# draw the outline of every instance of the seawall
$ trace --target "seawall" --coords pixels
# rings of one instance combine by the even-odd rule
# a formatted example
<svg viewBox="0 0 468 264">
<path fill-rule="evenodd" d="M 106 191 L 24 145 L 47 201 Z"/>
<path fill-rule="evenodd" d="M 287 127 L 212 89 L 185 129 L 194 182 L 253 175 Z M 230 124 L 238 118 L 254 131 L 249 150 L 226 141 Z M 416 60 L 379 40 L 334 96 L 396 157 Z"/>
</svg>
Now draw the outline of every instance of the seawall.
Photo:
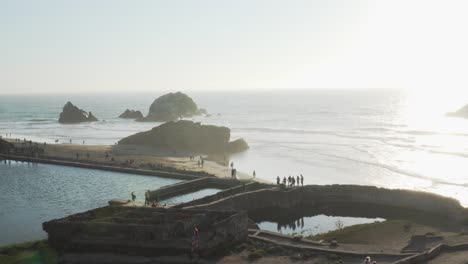
<svg viewBox="0 0 468 264">
<path fill-rule="evenodd" d="M 202 176 L 198 175 L 190 174 L 190 172 L 185 173 L 165 171 L 159 170 L 149 170 L 133 168 L 119 166 L 99 163 L 93 163 L 64 160 L 45 158 L 28 157 L 15 155 L 4 154 L 0 154 L 0 158 L 19 161 L 49 164 L 75 167 L 101 170 L 135 174 L 141 175 L 162 177 L 163 178 L 171 178 L 185 180 L 191 180 L 201 178 Z"/>
</svg>

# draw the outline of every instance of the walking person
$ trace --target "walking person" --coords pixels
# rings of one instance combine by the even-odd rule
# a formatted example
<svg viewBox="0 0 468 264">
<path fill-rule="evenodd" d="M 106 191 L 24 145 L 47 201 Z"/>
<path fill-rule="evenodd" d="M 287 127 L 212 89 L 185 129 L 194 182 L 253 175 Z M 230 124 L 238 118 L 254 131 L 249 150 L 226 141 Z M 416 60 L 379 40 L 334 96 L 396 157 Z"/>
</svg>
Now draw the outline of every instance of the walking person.
<svg viewBox="0 0 468 264">
<path fill-rule="evenodd" d="M 300 178 L 298 175 L 296 179 L 298 180 L 296 180 L 297 184 L 298 187 L 300 182 Z"/>
<path fill-rule="evenodd" d="M 254 169 L 253 174 L 253 178 L 257 177 L 256 176 L 256 173 Z"/>
<path fill-rule="evenodd" d="M 145 205 L 149 205 L 150 203 L 149 199 L 150 193 L 150 192 L 148 189 L 145 193 Z"/>
<path fill-rule="evenodd" d="M 131 193 L 131 198 L 133 202 L 134 207 L 135 205 L 136 196 L 133 191 Z"/>
<path fill-rule="evenodd" d="M 277 181 L 277 185 L 280 185 L 280 178 L 278 175 L 276 179 Z"/>
<path fill-rule="evenodd" d="M 304 180 L 304 178 L 302 174 L 300 174 L 301 182 L 301 186 L 303 186 Z"/>
<path fill-rule="evenodd" d="M 201 159 L 201 166 L 203 169 L 204 165 L 204 159 Z"/>
</svg>

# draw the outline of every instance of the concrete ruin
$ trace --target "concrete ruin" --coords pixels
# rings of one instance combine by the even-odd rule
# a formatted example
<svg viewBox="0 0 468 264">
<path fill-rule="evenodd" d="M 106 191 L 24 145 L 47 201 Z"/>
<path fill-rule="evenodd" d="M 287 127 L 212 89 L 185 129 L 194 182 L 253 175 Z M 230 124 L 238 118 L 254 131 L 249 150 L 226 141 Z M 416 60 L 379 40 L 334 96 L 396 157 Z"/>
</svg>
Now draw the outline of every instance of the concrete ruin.
<svg viewBox="0 0 468 264">
<path fill-rule="evenodd" d="M 120 253 L 124 252 L 128 255 L 138 255 L 145 256 L 186 254 L 191 252 L 191 245 L 194 225 L 199 228 L 199 249 L 205 255 L 209 255 L 230 245 L 245 240 L 248 234 L 248 215 L 244 212 L 236 212 L 200 210 L 192 210 L 134 207 L 103 207 L 100 208 L 43 223 L 43 230 L 47 232 L 49 244 L 54 248 L 62 252 L 103 252 Z"/>
</svg>

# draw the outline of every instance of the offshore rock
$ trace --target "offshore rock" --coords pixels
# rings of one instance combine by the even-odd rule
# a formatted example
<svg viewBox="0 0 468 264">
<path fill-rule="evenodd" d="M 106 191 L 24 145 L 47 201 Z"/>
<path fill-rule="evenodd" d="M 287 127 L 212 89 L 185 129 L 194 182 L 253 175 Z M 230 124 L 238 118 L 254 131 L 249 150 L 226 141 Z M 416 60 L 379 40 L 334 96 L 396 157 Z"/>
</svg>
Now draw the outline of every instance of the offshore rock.
<svg viewBox="0 0 468 264">
<path fill-rule="evenodd" d="M 136 120 L 138 121 L 161 122 L 176 121 L 181 118 L 202 114 L 195 102 L 190 97 L 185 94 L 180 92 L 175 93 L 170 93 L 162 96 L 158 98 L 151 104 L 148 115 L 146 117 Z"/>
<path fill-rule="evenodd" d="M 61 114 L 60 112 L 59 123 L 68 124 L 72 124 L 84 122 L 91 122 L 98 121 L 98 120 L 90 111 L 89 114 L 85 111 L 72 104 L 71 102 L 67 102 L 63 108 L 63 110 Z"/>
<path fill-rule="evenodd" d="M 230 152 L 232 149 L 239 150 L 243 148 L 245 151 L 245 146 L 241 148 L 239 143 L 230 144 L 230 129 L 226 127 L 221 127 L 210 125 L 203 125 L 191 121 L 182 120 L 175 122 L 168 122 L 153 128 L 152 130 L 138 133 L 125 138 L 119 141 L 118 144 L 123 145 L 135 145 L 150 146 L 166 150 L 196 153 L 204 153 L 209 154 Z"/>
<path fill-rule="evenodd" d="M 236 153 L 245 151 L 250 148 L 249 147 L 246 141 L 242 138 L 238 139 L 228 143 L 228 152 L 231 153 Z"/>
<path fill-rule="evenodd" d="M 119 117 L 119 118 L 130 119 L 140 119 L 144 117 L 142 113 L 139 111 L 132 110 L 126 109 Z"/>
</svg>

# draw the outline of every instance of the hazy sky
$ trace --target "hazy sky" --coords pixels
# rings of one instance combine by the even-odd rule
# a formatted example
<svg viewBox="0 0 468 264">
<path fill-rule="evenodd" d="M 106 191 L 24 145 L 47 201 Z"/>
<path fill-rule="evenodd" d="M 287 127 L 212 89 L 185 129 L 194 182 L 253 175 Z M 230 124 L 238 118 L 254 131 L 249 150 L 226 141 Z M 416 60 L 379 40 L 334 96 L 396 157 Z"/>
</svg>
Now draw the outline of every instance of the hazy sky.
<svg viewBox="0 0 468 264">
<path fill-rule="evenodd" d="M 234 1 L 214 0 L 127 1 L 109 0 L 46 1 L 0 0 L 0 93 L 25 92 L 86 92 L 239 89 L 306 88 L 361 88 L 462 89 L 468 86 L 468 1 L 462 0 L 371 0 L 367 1 L 349 0 L 287 0 L 238 0 Z"/>
</svg>

